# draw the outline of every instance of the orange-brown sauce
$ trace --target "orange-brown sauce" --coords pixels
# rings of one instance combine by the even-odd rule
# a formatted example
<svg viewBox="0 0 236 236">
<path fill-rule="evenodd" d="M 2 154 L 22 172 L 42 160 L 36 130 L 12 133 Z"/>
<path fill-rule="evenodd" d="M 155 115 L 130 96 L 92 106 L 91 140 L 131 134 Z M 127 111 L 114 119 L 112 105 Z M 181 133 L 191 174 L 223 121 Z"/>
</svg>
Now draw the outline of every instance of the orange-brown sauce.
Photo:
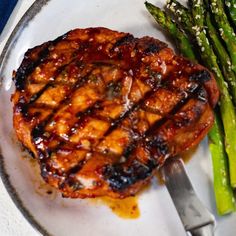
<svg viewBox="0 0 236 236">
<path fill-rule="evenodd" d="M 101 197 L 99 198 L 91 199 L 88 201 L 101 205 L 105 205 L 109 207 L 112 211 L 115 214 L 120 217 L 124 219 L 135 219 L 139 217 L 140 216 L 140 212 L 138 204 L 138 197 L 130 197 L 123 199 L 114 199 L 107 197 Z M 32 179 L 33 185 L 34 183 L 35 192 L 39 195 L 44 197 L 47 196 L 52 200 L 56 198 L 56 190 L 42 180 L 40 175 L 40 171 L 38 167 L 38 164 L 36 160 L 30 157 L 30 155 L 26 152 L 25 151 L 22 155 L 22 159 L 23 159 L 29 162 L 31 167 L 34 171 L 35 175 Z"/>
<path fill-rule="evenodd" d="M 196 152 L 198 147 L 197 145 L 196 147 L 194 147 L 188 150 L 181 154 L 181 156 L 182 160 L 186 163 L 188 163 Z"/>
<path fill-rule="evenodd" d="M 95 203 L 95 204 L 104 205 L 108 206 L 112 211 L 115 214 L 120 217 L 124 219 L 135 219 L 139 217 L 140 216 L 140 212 L 138 204 L 138 197 L 134 196 L 135 197 L 128 197 L 124 199 L 114 199 L 107 197 L 102 197 L 93 199 L 89 199 L 89 201 Z M 40 172 L 37 161 L 31 157 L 28 153 L 24 151 L 21 156 L 23 160 L 27 161 L 30 165 L 33 170 L 35 175 L 33 176 L 32 181 L 34 185 L 35 191 L 37 194 L 44 197 L 47 196 L 52 200 L 56 198 L 56 190 L 46 183 L 41 179 Z"/>
<path fill-rule="evenodd" d="M 102 197 L 89 200 L 97 204 L 103 204 L 109 207 L 112 211 L 115 214 L 119 217 L 120 217 L 124 219 L 137 219 L 140 215 L 140 210 L 138 204 L 138 197 L 136 196 L 132 197 L 128 197 L 124 199 L 115 199 L 107 197 Z"/>
<path fill-rule="evenodd" d="M 160 170 L 159 170 L 157 171 L 156 171 L 155 175 L 157 179 L 158 183 L 158 185 L 164 185 L 165 183 L 162 177 L 162 175 Z"/>
<path fill-rule="evenodd" d="M 115 199 L 107 197 L 101 197 L 93 199 L 90 199 L 89 201 L 99 205 L 105 205 L 109 207 L 113 213 L 117 215 L 119 217 L 125 219 L 136 219 L 140 217 L 140 211 L 138 203 L 138 196 L 134 196 L 132 197 L 128 197 L 124 199 Z M 54 189 L 39 178 L 36 177 L 36 176 L 40 176 L 38 165 L 37 161 L 35 159 L 31 158 L 29 154 L 25 152 L 24 152 L 22 156 L 22 159 L 26 159 L 30 162 L 31 166 L 35 171 L 36 175 L 34 180 L 33 180 L 35 187 L 35 189 L 36 193 L 42 196 L 49 195 L 51 195 L 50 199 L 55 199 L 56 195 L 56 193 L 55 189 Z M 181 157 L 185 163 L 189 161 L 192 157 L 195 152 L 196 152 L 197 148 L 193 148 L 193 149 L 187 151 L 182 154 Z M 156 175 L 158 182 L 159 185 L 163 185 L 164 181 L 160 172 L 161 171 L 156 171 L 155 177 Z M 143 188 L 142 192 L 146 190 L 150 187 L 150 184 Z"/>
</svg>

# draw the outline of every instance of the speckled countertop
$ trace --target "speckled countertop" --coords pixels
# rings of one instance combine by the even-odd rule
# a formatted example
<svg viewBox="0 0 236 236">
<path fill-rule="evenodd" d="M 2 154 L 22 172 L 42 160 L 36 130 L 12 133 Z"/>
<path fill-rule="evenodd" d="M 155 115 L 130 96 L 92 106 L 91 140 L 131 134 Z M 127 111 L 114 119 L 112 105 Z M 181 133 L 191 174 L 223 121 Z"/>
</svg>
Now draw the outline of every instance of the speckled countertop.
<svg viewBox="0 0 236 236">
<path fill-rule="evenodd" d="M 32 227 L 23 216 L 14 204 L 7 192 L 1 180 L 0 181 L 0 236 L 34 236 L 39 235 Z M 0 54 L 10 34 L 14 27 L 28 8 L 30 7 L 34 0 L 18 0 L 18 2 L 5 28 L 0 37 Z"/>
</svg>

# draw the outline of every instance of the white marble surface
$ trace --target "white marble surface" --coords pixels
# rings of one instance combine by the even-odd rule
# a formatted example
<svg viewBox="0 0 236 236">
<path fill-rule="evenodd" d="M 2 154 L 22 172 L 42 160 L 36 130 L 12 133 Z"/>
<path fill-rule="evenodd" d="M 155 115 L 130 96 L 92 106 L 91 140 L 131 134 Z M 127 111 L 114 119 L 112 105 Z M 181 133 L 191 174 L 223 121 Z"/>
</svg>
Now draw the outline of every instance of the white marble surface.
<svg viewBox="0 0 236 236">
<path fill-rule="evenodd" d="M 35 236 L 39 235 L 27 221 L 16 207 L 9 196 L 0 178 L 0 236 Z M 24 13 L 30 6 L 35 0 L 19 0 L 6 26 L 0 37 L 0 52 L 1 52 L 6 42 L 6 41 L 14 27 L 17 23 Z"/>
</svg>

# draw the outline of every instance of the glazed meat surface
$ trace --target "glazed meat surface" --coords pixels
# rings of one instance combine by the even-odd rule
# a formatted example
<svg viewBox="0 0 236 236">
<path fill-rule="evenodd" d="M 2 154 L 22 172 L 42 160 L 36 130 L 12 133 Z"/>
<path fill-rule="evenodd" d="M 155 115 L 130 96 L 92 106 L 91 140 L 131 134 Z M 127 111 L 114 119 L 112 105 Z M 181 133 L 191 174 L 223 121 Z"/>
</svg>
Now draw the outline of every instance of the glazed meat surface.
<svg viewBox="0 0 236 236">
<path fill-rule="evenodd" d="M 13 123 L 18 138 L 37 160 L 41 169 L 41 174 L 45 181 L 60 190 L 65 197 L 79 198 L 101 196 L 105 195 L 117 198 L 122 198 L 134 194 L 149 181 L 157 168 L 161 167 L 167 158 L 172 158 L 199 143 L 211 128 L 214 120 L 213 110 L 219 95 L 215 80 L 209 72 L 203 67 L 175 54 L 165 43 L 151 37 L 135 38 L 130 34 L 113 31 L 105 28 L 86 28 L 73 30 L 53 41 L 48 42 L 27 51 L 19 68 L 14 74 L 13 79 L 15 83 L 16 90 L 12 97 L 14 108 Z"/>
</svg>

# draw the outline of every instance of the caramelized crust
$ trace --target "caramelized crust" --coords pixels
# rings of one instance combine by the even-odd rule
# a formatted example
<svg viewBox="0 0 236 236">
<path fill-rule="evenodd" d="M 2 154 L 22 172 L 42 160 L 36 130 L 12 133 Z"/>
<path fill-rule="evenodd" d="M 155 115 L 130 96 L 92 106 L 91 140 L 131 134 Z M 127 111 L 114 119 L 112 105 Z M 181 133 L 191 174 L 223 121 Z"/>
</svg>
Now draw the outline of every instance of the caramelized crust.
<svg viewBox="0 0 236 236">
<path fill-rule="evenodd" d="M 120 198 L 135 194 L 138 190 L 150 180 L 156 168 L 160 167 L 168 157 L 173 157 L 198 144 L 211 128 L 214 118 L 212 109 L 218 100 L 218 91 L 215 80 L 205 68 L 175 54 L 166 44 L 150 37 L 135 38 L 130 34 L 117 32 L 104 28 L 75 29 L 53 41 L 48 42 L 29 50 L 25 55 L 22 63 L 14 76 L 16 90 L 12 97 L 14 105 L 14 126 L 18 138 L 37 160 L 41 168 L 41 173 L 46 182 L 60 190 L 65 197 L 77 198 L 92 197 L 107 195 L 116 198 Z"/>
</svg>

